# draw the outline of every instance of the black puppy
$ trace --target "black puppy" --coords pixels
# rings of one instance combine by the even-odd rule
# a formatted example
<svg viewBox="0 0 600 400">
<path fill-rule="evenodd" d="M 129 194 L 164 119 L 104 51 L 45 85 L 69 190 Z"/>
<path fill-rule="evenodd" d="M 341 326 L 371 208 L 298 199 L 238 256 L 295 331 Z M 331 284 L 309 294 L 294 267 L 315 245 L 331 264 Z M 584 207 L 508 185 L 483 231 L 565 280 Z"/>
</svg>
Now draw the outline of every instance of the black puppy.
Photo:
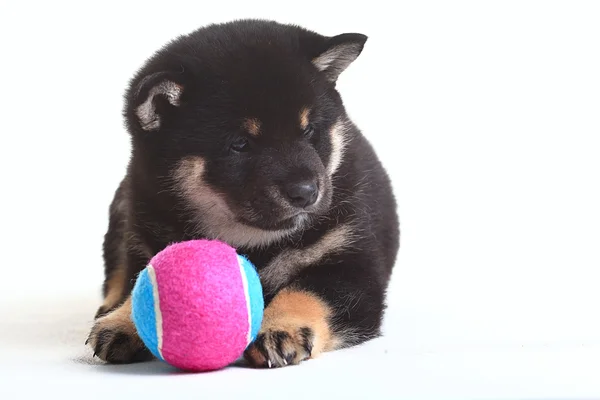
<svg viewBox="0 0 600 400">
<path fill-rule="evenodd" d="M 220 239 L 235 247 L 258 267 L 265 294 L 266 307 L 260 335 L 245 355 L 252 365 L 260 367 L 292 365 L 322 352 L 358 344 L 379 335 L 387 286 L 400 244 L 396 206 L 388 177 L 372 148 L 346 114 L 335 83 L 339 75 L 359 56 L 368 37 L 359 33 L 326 37 L 299 27 L 258 20 L 244 20 L 209 26 L 174 40 L 151 57 L 132 80 L 126 95 L 124 114 L 132 142 L 131 162 L 110 208 L 110 222 L 104 245 L 105 268 L 104 299 L 88 341 L 98 357 L 109 362 L 124 363 L 152 358 L 137 335 L 130 317 L 131 305 L 129 296 L 138 273 L 146 266 L 151 257 L 171 243 L 198 238 Z"/>
</svg>

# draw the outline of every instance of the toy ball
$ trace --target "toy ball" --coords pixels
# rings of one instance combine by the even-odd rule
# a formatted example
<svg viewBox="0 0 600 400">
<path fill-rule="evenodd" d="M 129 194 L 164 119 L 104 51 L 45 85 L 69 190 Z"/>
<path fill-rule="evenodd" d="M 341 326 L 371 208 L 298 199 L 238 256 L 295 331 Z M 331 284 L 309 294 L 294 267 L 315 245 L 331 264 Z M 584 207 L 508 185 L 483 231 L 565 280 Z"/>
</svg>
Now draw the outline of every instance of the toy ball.
<svg viewBox="0 0 600 400">
<path fill-rule="evenodd" d="M 140 337 L 148 349 L 159 359 L 180 369 L 190 371 L 208 371 L 223 368 L 240 358 L 247 347 L 256 337 L 262 321 L 264 305 L 262 290 L 258 274 L 249 260 L 238 254 L 234 248 L 220 241 L 202 240 L 192 240 L 171 245 L 156 255 L 139 275 L 132 292 L 132 319 Z"/>
</svg>

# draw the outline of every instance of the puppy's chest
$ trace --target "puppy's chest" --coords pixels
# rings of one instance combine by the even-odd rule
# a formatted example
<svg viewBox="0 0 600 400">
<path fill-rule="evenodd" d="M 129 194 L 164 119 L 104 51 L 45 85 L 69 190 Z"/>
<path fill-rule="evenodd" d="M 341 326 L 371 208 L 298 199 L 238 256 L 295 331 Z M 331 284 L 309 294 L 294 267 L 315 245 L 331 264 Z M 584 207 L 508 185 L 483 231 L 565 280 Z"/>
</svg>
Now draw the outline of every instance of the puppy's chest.
<svg viewBox="0 0 600 400">
<path fill-rule="evenodd" d="M 286 242 L 281 242 L 259 249 L 238 249 L 238 253 L 245 256 L 250 260 L 259 272 L 260 272 L 273 263 L 274 260 L 278 259 L 281 255 L 289 253 L 291 251 L 296 252 L 300 252 L 309 247 L 320 239 L 324 233 L 319 230 L 307 230 L 309 231 L 298 232 Z"/>
</svg>

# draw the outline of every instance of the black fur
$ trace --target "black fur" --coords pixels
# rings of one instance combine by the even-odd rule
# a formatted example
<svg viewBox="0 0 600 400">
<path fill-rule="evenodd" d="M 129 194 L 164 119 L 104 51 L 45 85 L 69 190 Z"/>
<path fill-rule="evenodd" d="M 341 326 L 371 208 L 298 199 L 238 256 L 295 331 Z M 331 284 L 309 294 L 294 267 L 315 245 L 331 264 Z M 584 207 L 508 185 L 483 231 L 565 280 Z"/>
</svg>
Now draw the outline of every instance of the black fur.
<svg viewBox="0 0 600 400">
<path fill-rule="evenodd" d="M 378 335 L 384 308 L 384 296 L 399 246 L 399 230 L 395 202 L 387 175 L 369 143 L 347 116 L 335 83 L 338 76 L 361 52 L 367 37 L 358 33 L 326 37 L 299 27 L 258 20 L 245 20 L 205 27 L 175 40 L 156 53 L 133 78 L 126 94 L 124 114 L 132 142 L 132 154 L 126 177 L 115 196 L 104 246 L 107 278 L 119 268 L 125 268 L 127 277 L 120 301 L 128 296 L 137 275 L 148 263 L 149 258 L 173 242 L 199 238 L 221 238 L 221 231 L 210 225 L 207 208 L 199 211 L 192 197 L 205 195 L 182 177 L 182 159 L 204 160 L 204 174 L 195 180 L 224 198 L 238 223 L 268 232 L 287 230 L 285 234 L 267 240 L 231 243 L 261 270 L 283 251 L 304 248 L 320 243 L 325 234 L 341 226 L 351 227 L 347 240 L 351 244 L 340 251 L 331 248 L 315 265 L 301 267 L 281 286 L 264 288 L 267 304 L 282 287 L 289 286 L 314 293 L 326 302 L 332 311 L 330 322 L 333 333 L 341 338 L 342 346 L 355 345 Z M 287 186 L 302 182 L 313 182 L 319 186 L 321 201 L 304 209 L 297 209 L 286 202 Z M 328 175 L 334 145 L 329 132 L 338 121 L 343 123 L 346 146 L 341 162 L 333 175 Z M 163 82 L 172 83 L 173 92 L 156 94 L 150 103 L 154 111 L 143 124 L 138 109 Z M 248 118 L 259 120 L 260 133 L 255 137 L 243 125 Z M 299 116 L 304 107 L 310 109 L 308 127 L 302 127 Z M 311 331 L 306 327 L 304 348 L 309 356 L 312 348 Z M 324 54 L 329 56 L 317 68 L 314 60 Z M 223 239 L 238 226 L 223 227 Z M 182 186 L 188 185 L 188 194 L 182 194 Z"/>
</svg>

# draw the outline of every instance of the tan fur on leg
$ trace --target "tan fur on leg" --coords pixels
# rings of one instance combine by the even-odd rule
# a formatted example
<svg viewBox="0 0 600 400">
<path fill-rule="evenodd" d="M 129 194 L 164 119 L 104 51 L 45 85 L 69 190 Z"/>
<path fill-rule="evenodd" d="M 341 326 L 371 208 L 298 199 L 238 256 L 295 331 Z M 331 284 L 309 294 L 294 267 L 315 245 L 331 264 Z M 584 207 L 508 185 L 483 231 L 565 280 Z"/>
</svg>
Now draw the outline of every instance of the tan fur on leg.
<svg viewBox="0 0 600 400">
<path fill-rule="evenodd" d="M 297 363 L 308 358 L 313 358 L 325 351 L 332 350 L 334 342 L 329 320 L 331 313 L 329 306 L 315 294 L 305 291 L 290 289 L 283 289 L 273 300 L 265 310 L 261 329 L 256 340 L 246 352 L 245 356 L 252 365 L 260 367 L 284 366 Z"/>
</svg>

